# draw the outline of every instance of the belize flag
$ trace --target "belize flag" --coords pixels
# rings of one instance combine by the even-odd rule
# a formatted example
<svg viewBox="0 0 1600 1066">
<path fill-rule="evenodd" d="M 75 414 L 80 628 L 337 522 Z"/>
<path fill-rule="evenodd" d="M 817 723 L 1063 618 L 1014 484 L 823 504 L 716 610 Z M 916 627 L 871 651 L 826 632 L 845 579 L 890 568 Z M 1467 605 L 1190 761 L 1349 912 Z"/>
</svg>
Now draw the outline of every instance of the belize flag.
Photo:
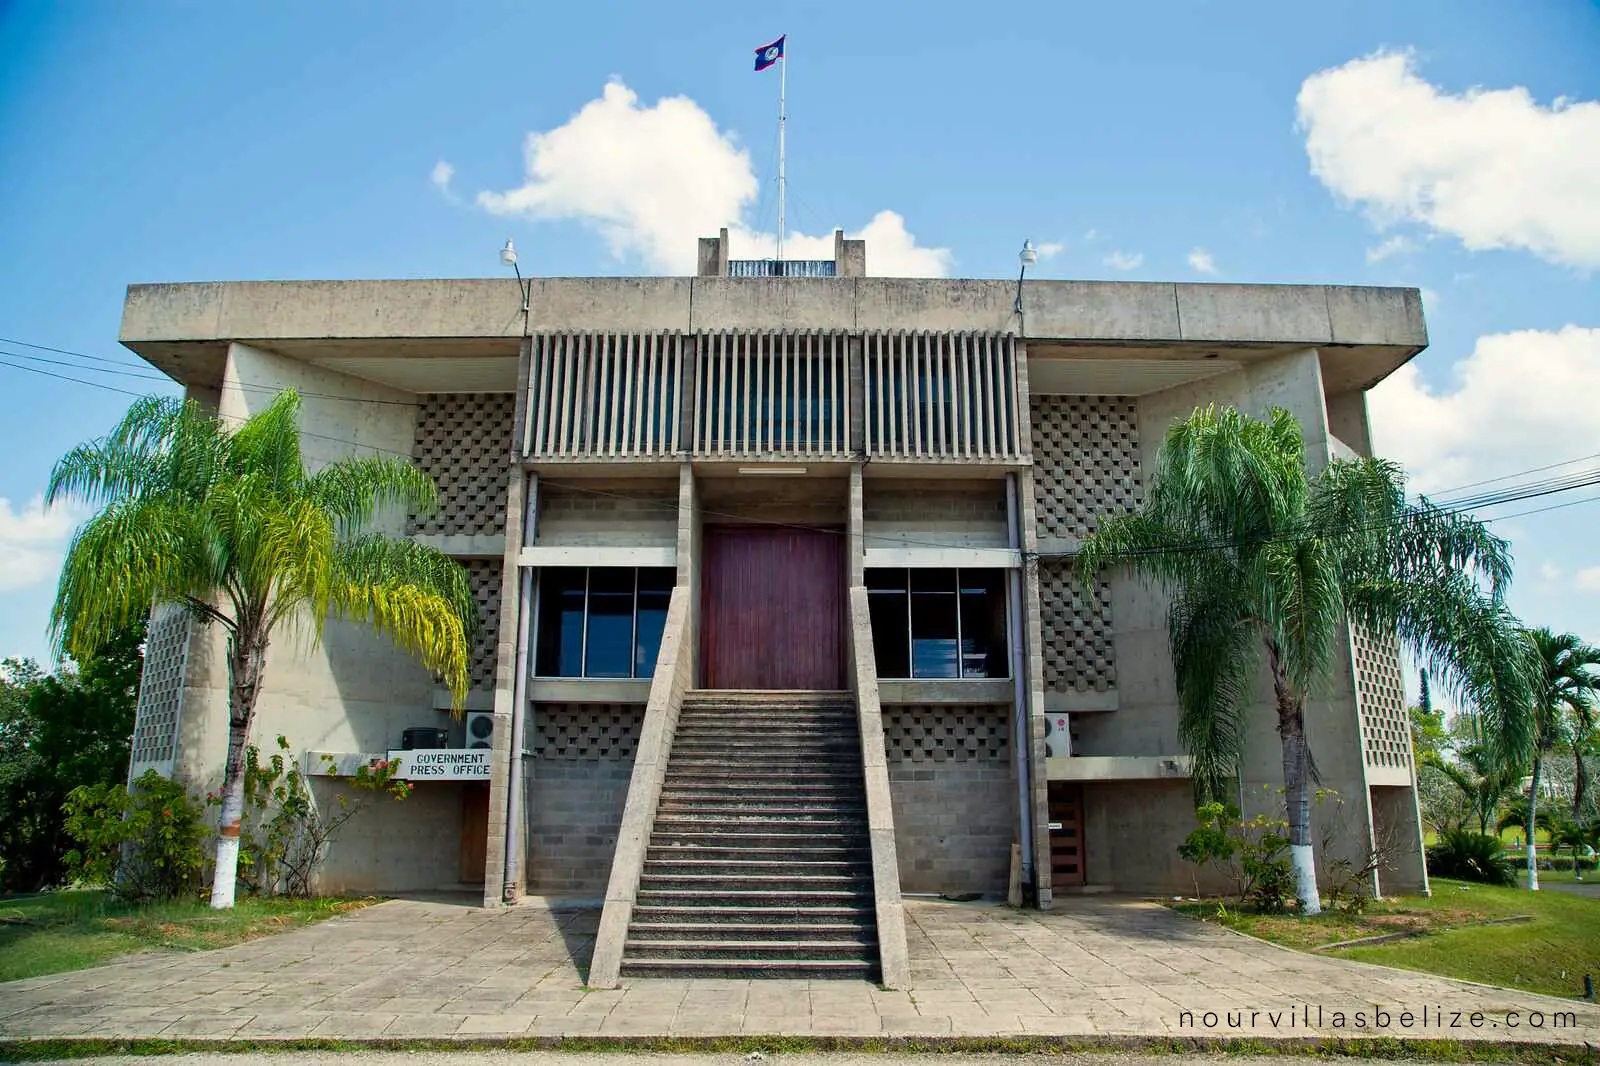
<svg viewBox="0 0 1600 1066">
<path fill-rule="evenodd" d="M 783 57 L 786 34 L 773 42 L 755 50 L 756 56 L 754 70 L 758 72 L 765 70 L 777 63 Z"/>
</svg>

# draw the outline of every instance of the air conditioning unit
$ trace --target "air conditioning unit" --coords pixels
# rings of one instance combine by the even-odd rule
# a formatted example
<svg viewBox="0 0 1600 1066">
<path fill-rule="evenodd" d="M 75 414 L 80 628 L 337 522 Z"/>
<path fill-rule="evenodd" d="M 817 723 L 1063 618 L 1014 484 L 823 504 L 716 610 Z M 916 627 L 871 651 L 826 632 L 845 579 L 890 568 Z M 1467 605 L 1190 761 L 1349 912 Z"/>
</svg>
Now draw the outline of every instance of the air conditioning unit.
<svg viewBox="0 0 1600 1066">
<path fill-rule="evenodd" d="M 494 722 L 494 716 L 492 712 L 468 712 L 465 716 L 465 747 L 469 749 L 492 749 Z"/>
<path fill-rule="evenodd" d="M 1071 739 L 1069 729 L 1069 717 L 1065 712 L 1045 715 L 1045 744 L 1047 757 L 1067 757 L 1071 755 Z"/>
</svg>

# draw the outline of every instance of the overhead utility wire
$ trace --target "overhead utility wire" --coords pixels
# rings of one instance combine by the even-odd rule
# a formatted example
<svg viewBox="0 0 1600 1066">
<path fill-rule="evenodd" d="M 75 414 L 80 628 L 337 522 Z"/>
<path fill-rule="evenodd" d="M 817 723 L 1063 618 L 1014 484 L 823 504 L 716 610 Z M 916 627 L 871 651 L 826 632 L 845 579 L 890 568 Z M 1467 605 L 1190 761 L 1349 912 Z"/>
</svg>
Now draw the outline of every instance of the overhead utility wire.
<svg viewBox="0 0 1600 1066">
<path fill-rule="evenodd" d="M 1435 504 L 1441 514 L 1452 515 L 1483 507 L 1494 506 L 1600 484 L 1600 468 L 1576 477 L 1571 483 L 1549 488 L 1548 481 L 1537 483 L 1537 491 L 1524 491 L 1525 487 L 1513 486 L 1469 506 Z M 658 507 L 664 513 L 677 511 L 677 504 L 650 497 L 642 497 L 591 488 L 573 483 L 545 482 L 551 486 Z M 756 516 L 702 509 L 703 514 L 784 528 L 843 535 L 848 534 L 840 529 L 781 522 Z M 1299 534 L 1290 533 L 1248 542 L 1222 541 L 1202 542 L 1160 550 L 1161 552 L 1216 550 L 1285 541 Z M 0 360 L 0 365 L 95 388 L 137 397 L 142 394 L 104 384 Z M 411 453 L 301 429 L 301 435 L 416 461 Z M 965 548 L 970 545 L 937 542 L 877 534 L 863 534 L 863 539 L 899 544 L 951 549 Z M 1534 514 L 1600 499 L 1593 497 L 1553 507 L 1543 508 L 1482 520 L 1491 521 Z M 1023 552 L 1025 559 L 1070 559 L 1076 557 L 1077 552 Z M 241 416 L 224 416 L 241 421 Z M 1398 521 L 1406 521 L 1403 514 Z"/>
<path fill-rule="evenodd" d="M 139 366 L 100 356 L 8 338 L 0 337 L 0 344 L 10 344 L 103 363 L 123 369 L 109 370 L 19 353 L 0 350 L 0 355 L 68 367 L 90 373 L 113 374 L 143 379 L 170 385 L 180 384 L 164 374 L 142 374 L 135 372 Z M 297 389 L 297 394 L 303 397 L 353 403 L 408 407 L 421 406 L 418 402 L 342 396 Z M 246 391 L 275 393 L 282 390 L 274 386 L 240 382 L 231 382 L 224 387 Z"/>
</svg>

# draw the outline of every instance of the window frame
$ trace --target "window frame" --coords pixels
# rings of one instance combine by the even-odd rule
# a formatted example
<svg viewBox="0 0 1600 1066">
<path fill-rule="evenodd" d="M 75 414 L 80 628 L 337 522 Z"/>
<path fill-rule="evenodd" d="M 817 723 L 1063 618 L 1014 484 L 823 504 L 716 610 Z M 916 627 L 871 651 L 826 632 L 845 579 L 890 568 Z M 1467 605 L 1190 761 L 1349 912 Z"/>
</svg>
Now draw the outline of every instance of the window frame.
<svg viewBox="0 0 1600 1066">
<path fill-rule="evenodd" d="M 906 606 L 906 654 L 907 676 L 895 677 L 879 674 L 880 681 L 921 683 L 1011 681 L 1014 664 L 1012 644 L 1016 636 L 1010 631 L 1012 583 L 1004 578 L 1007 570 L 991 567 L 871 567 L 871 571 L 904 574 L 903 592 Z M 916 571 L 930 569 L 947 570 L 956 577 L 951 593 L 955 601 L 956 633 L 956 675 L 952 677 L 916 676 L 913 597 L 911 575 Z M 963 646 L 963 617 L 961 594 L 963 571 L 992 571 L 1001 574 L 999 605 L 1003 622 L 1001 631 L 1005 644 L 1001 658 L 1005 666 L 1003 675 L 967 676 Z M 870 604 L 873 587 L 869 581 L 866 585 Z M 878 666 L 876 644 L 874 650 L 874 667 Z M 881 588 L 877 591 L 894 591 Z"/>
<path fill-rule="evenodd" d="M 650 662 L 648 673 L 638 674 L 639 604 L 641 570 L 665 568 L 632 566 L 625 567 L 583 566 L 540 567 L 539 580 L 535 581 L 534 601 L 531 607 L 533 618 L 529 643 L 531 652 L 528 678 L 535 681 L 577 681 L 616 682 L 649 681 L 653 678 L 655 662 Z M 591 610 L 592 572 L 596 569 L 630 571 L 632 579 L 630 629 L 628 648 L 629 675 L 624 676 L 609 675 L 597 676 L 589 673 L 589 645 Z M 583 611 L 579 628 L 578 675 L 539 673 L 540 650 L 545 620 L 543 616 L 544 570 L 583 570 Z"/>
</svg>

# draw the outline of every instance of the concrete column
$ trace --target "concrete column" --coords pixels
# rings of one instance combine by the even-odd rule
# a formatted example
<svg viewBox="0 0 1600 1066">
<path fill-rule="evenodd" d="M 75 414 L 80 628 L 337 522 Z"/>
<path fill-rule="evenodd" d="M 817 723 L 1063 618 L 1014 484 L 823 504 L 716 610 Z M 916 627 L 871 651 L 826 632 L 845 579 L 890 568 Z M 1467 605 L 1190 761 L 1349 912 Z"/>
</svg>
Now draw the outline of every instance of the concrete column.
<svg viewBox="0 0 1600 1066">
<path fill-rule="evenodd" d="M 522 738 L 512 736 L 516 685 L 514 678 L 519 617 L 527 606 L 521 603 L 521 584 L 517 562 L 522 542 L 526 476 L 519 467 L 509 471 L 507 491 L 505 553 L 503 557 L 500 620 L 494 695 L 494 720 L 484 888 L 484 906 L 492 909 L 505 903 L 505 857 L 510 841 L 511 759 L 520 757 Z"/>
<path fill-rule="evenodd" d="M 849 587 L 864 586 L 864 500 L 863 463 L 851 463 L 850 476 L 847 550 L 849 554 L 848 565 L 848 583 Z"/>
<path fill-rule="evenodd" d="M 847 444 L 851 455 L 864 456 L 866 452 L 866 438 L 867 420 L 865 399 L 866 395 L 866 376 L 863 338 L 854 333 L 847 339 L 848 383 L 848 393 L 847 403 L 850 422 L 850 432 Z"/>
<path fill-rule="evenodd" d="M 1028 790 L 1032 800 L 1034 860 L 1038 907 L 1049 910 L 1053 903 L 1048 808 L 1048 780 L 1046 774 L 1044 732 L 1045 721 L 1042 624 L 1037 555 L 1036 515 L 1032 469 L 1023 469 L 1016 474 L 1018 507 L 1020 514 L 1019 528 L 1024 566 L 1022 572 L 1025 677 L 1016 679 L 1016 683 L 1025 686 L 1028 728 L 1027 736 L 1018 740 L 1029 744 L 1030 781 Z"/>
<path fill-rule="evenodd" d="M 701 521 L 696 481 L 692 464 L 686 461 L 679 464 L 678 524 L 676 557 L 677 563 L 676 584 L 687 587 L 689 596 L 689 627 L 687 645 L 681 653 L 687 657 L 691 686 L 698 681 L 698 641 L 700 606 Z"/>
</svg>

